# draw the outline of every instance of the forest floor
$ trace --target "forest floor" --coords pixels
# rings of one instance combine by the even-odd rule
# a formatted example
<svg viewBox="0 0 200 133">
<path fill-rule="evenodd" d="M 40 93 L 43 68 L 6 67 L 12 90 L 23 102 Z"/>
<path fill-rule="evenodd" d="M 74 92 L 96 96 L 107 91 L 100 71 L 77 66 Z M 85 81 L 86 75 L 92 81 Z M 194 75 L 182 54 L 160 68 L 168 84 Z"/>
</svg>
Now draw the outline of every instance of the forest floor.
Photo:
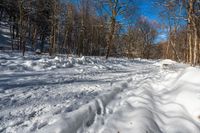
<svg viewBox="0 0 200 133">
<path fill-rule="evenodd" d="M 0 50 L 0 132 L 7 132 L 11 133 L 18 132 L 33 132 L 56 133 L 60 132 L 65 133 L 134 133 L 200 133 L 200 69 L 192 67 L 169 60 L 149 60 L 139 59 L 111 58 L 105 61 L 104 57 L 68 57 L 60 55 L 53 57 L 49 57 L 46 55 L 35 55 L 27 52 L 24 58 L 18 53 L 4 52 Z"/>
</svg>

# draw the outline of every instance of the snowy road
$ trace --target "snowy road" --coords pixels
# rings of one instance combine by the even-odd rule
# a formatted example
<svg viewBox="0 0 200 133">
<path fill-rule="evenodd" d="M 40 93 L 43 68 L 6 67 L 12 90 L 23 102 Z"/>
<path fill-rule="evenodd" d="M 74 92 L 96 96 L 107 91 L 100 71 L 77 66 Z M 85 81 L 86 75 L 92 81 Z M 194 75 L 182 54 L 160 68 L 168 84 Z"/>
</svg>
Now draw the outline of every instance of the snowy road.
<svg viewBox="0 0 200 133">
<path fill-rule="evenodd" d="M 0 56 L 0 132 L 42 132 L 83 133 L 169 133 L 200 133 L 200 78 L 200 70 L 170 61 L 157 61 L 117 59 L 110 59 L 107 61 L 102 58 L 88 57 L 84 58 L 72 58 L 60 57 L 50 58 L 46 56 L 42 57 L 28 56 L 23 58 L 18 55 L 11 55 L 3 52 Z"/>
</svg>

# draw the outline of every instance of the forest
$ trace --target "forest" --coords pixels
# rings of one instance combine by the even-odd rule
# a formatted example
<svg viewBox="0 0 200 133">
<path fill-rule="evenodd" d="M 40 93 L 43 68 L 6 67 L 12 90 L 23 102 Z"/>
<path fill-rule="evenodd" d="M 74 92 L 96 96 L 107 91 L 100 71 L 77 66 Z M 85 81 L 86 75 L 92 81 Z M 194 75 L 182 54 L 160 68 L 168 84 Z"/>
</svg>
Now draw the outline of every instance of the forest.
<svg viewBox="0 0 200 133">
<path fill-rule="evenodd" d="M 200 0 L 0 0 L 0 133 L 200 133 Z"/>
<path fill-rule="evenodd" d="M 69 54 L 91 56 L 106 56 L 107 59 L 109 56 L 118 57 L 156 59 L 160 58 L 165 59 L 170 59 L 195 65 L 200 64 L 200 29 L 199 25 L 200 17 L 200 4 L 199 0 L 156 0 L 152 1 L 155 8 L 159 8 L 160 17 L 165 21 L 159 23 L 155 20 L 150 20 L 144 16 L 140 15 L 140 9 L 138 6 L 139 0 L 27 0 L 0 0 L 0 21 L 5 22 L 9 26 L 11 39 L 8 44 L 12 50 L 20 50 L 24 56 L 25 51 L 37 51 L 37 53 L 49 53 L 49 55 L 62 54 L 71 55 Z M 165 31 L 166 39 L 161 41 L 155 41 L 161 30 Z"/>
</svg>

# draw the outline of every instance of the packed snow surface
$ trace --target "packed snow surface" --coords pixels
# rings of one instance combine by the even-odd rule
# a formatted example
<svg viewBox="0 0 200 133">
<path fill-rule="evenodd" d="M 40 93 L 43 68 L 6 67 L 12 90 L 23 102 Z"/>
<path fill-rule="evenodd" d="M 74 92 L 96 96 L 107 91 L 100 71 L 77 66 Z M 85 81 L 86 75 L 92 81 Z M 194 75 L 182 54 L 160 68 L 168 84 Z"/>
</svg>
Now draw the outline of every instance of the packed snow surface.
<svg viewBox="0 0 200 133">
<path fill-rule="evenodd" d="M 19 133 L 37 132 L 42 133 L 136 133 L 200 133 L 200 69 L 192 67 L 169 60 L 155 60 L 112 58 L 106 60 L 102 57 L 68 57 L 63 55 L 59 55 L 54 57 L 50 57 L 46 55 L 34 55 L 28 52 L 24 58 L 19 54 L 8 52 L 4 52 L 0 51 L 0 132 Z"/>
</svg>

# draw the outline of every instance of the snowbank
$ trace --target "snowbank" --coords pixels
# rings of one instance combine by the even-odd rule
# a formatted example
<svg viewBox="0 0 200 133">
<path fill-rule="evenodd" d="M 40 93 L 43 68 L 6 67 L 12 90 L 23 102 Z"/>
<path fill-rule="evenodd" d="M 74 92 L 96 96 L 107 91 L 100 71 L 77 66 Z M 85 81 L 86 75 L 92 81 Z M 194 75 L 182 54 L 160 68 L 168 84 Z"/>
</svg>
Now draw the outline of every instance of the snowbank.
<svg viewBox="0 0 200 133">
<path fill-rule="evenodd" d="M 156 66 L 158 66 L 163 69 L 172 68 L 173 68 L 175 64 L 176 64 L 178 63 L 169 59 L 163 59 L 165 60 L 161 60 L 153 64 Z"/>
<path fill-rule="evenodd" d="M 38 71 L 46 71 L 53 70 L 59 68 L 70 68 L 76 66 L 93 64 L 95 69 L 105 69 L 110 70 L 121 67 L 121 68 L 125 68 L 132 63 L 137 63 L 135 62 L 142 63 L 152 63 L 152 61 L 142 60 L 143 59 L 137 60 L 138 59 L 131 60 L 120 58 L 110 58 L 107 60 L 103 57 L 84 57 L 86 56 L 78 57 L 74 56 L 70 57 L 68 57 L 65 55 L 59 55 L 54 57 L 50 57 L 47 55 L 35 55 L 35 54 L 31 52 L 27 52 L 25 56 L 24 57 L 19 53 L 12 53 L 11 51 L 5 52 L 1 51 L 0 56 L 0 71 L 5 72 L 19 72 Z"/>
<path fill-rule="evenodd" d="M 180 78 L 178 78 L 174 86 L 174 90 L 176 90 L 177 95 L 175 101 L 184 107 L 193 119 L 198 120 L 196 121 L 200 122 L 200 69 L 195 68 L 191 67 L 190 67 L 186 69 L 181 73 Z"/>
<path fill-rule="evenodd" d="M 31 53 L 27 53 L 30 54 L 22 58 L 21 54 L 3 53 L 1 54 L 0 55 L 0 71 L 18 72 L 23 71 L 41 71 L 52 70 L 58 68 L 69 68 L 74 66 L 75 65 L 84 65 L 92 63 L 93 65 L 96 61 L 96 60 L 92 58 L 86 57 L 71 57 L 67 58 L 66 56 L 61 56 L 51 57 L 43 55 L 43 56 L 34 55 Z"/>
</svg>

